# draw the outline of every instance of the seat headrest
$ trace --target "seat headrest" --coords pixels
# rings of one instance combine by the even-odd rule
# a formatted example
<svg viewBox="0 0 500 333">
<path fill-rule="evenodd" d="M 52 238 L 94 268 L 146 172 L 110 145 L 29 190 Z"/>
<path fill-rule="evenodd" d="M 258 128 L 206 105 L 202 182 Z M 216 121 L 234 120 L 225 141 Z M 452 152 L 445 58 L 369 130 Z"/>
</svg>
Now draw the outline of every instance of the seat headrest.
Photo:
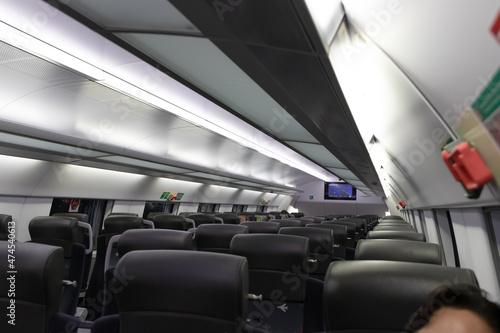
<svg viewBox="0 0 500 333">
<path fill-rule="evenodd" d="M 417 241 L 390 239 L 363 239 L 358 241 L 358 242 L 355 254 L 355 260 L 382 260 L 401 261 L 425 263 L 431 264 L 442 265 L 442 258 L 440 249 L 437 244 Z"/>
<path fill-rule="evenodd" d="M 405 326 L 413 312 L 417 310 L 428 294 L 437 287 L 446 283 L 458 283 L 478 285 L 473 270 L 428 264 L 388 261 L 381 261 L 361 260 L 359 261 L 337 261 L 331 263 L 325 278 L 324 291 L 324 307 L 326 331 L 343 330 L 404 331 Z"/>
<path fill-rule="evenodd" d="M 0 240 L 3 239 L 7 240 L 8 230 L 8 223 L 11 222 L 12 222 L 12 215 L 0 214 Z"/>
<path fill-rule="evenodd" d="M 420 241 L 425 242 L 425 235 L 417 232 L 412 231 L 400 230 L 375 230 L 367 232 L 367 239 L 396 239 L 409 240 Z"/>
<path fill-rule="evenodd" d="M 193 250 L 193 244 L 192 235 L 189 233 L 184 231 L 160 229 L 131 229 L 125 231 L 119 238 L 117 246 L 117 251 L 120 257 L 131 251 L 140 250 L 153 250 L 168 249 L 189 250 Z"/>
<path fill-rule="evenodd" d="M 413 232 L 417 232 L 417 230 L 411 226 L 404 226 L 386 225 L 379 225 L 373 228 L 374 231 L 385 230 L 406 231 Z"/>
<path fill-rule="evenodd" d="M 125 231 L 131 229 L 139 229 L 143 228 L 143 219 L 139 217 L 130 215 L 110 215 L 104 220 L 104 227 L 103 234 L 121 234 Z"/>
<path fill-rule="evenodd" d="M 177 315 L 192 314 L 235 322 L 237 318 L 246 318 L 248 287 L 248 269 L 247 260 L 243 257 L 219 253 L 173 250 L 153 250 L 143 251 L 139 250 L 128 253 L 120 259 L 115 269 L 114 274 L 116 279 L 125 279 L 118 274 L 124 273 L 128 279 L 121 292 L 116 295 L 119 308 L 121 313 L 144 312 L 151 312 L 155 313 L 172 312 Z"/>
<path fill-rule="evenodd" d="M 229 249 L 232 238 L 237 234 L 248 234 L 248 227 L 244 225 L 224 224 L 204 224 L 196 228 L 195 234 L 195 238 L 196 244 L 198 249 L 214 249 L 218 248 L 223 249 Z"/>
<path fill-rule="evenodd" d="M 184 216 L 174 215 L 155 215 L 153 218 L 153 222 L 155 226 L 155 228 L 160 229 L 169 229 L 184 230 L 185 226 L 185 218 Z"/>
<path fill-rule="evenodd" d="M 298 236 L 274 234 L 241 234 L 233 236 L 230 247 L 232 254 L 243 256 L 247 258 L 249 263 L 249 269 L 264 269 L 278 271 L 285 271 L 289 270 L 296 264 L 302 265 L 307 258 L 309 247 L 309 241 L 307 238 Z"/>
<path fill-rule="evenodd" d="M 173 215 L 172 213 L 160 212 L 152 212 L 148 213 L 146 220 L 147 218 L 147 220 L 151 220 L 152 221 L 153 220 L 155 216 L 164 215 Z"/>
<path fill-rule="evenodd" d="M 279 223 L 280 227 L 301 227 L 301 223 L 300 220 L 288 219 L 281 219 L 279 220 L 273 219 L 268 221 L 271 222 Z"/>
<path fill-rule="evenodd" d="M 73 217 L 82 222 L 88 223 L 88 214 L 80 213 L 66 212 L 68 213 L 55 213 L 51 215 L 54 216 L 60 216 Z"/>
<path fill-rule="evenodd" d="M 62 287 L 62 283 L 64 275 L 64 251 L 59 247 L 42 244 L 26 242 L 16 242 L 15 253 L 15 294 L 16 308 L 18 313 L 27 315 L 30 317 L 16 320 L 16 328 L 20 332 L 39 332 L 48 331 L 48 322 L 52 315 L 58 311 L 61 299 Z M 10 284 L 7 280 L 0 283 L 0 300 L 9 300 L 8 296 Z M 12 267 L 8 267 L 9 263 L 6 258 L 0 261 L 0 268 L 4 275 L 9 277 L 8 271 L 12 271 Z M 0 241 L 0 253 L 7 254 L 9 241 Z M 5 305 L 4 301 L 0 301 Z M 5 322 L 8 320 L 4 318 Z"/>
<path fill-rule="evenodd" d="M 238 224 L 240 223 L 240 219 L 237 213 L 218 213 L 214 216 L 217 217 L 222 218 L 224 222 L 224 224 Z"/>
<path fill-rule="evenodd" d="M 324 223 L 320 224 L 314 223 L 312 224 L 308 224 L 307 223 L 306 228 L 314 228 L 331 230 L 333 231 L 334 243 L 337 245 L 346 245 L 347 238 L 348 232 L 347 234 L 348 227 L 344 225 L 328 224 Z M 352 236 L 354 236 L 354 229 L 351 229 L 352 233 L 351 237 Z"/>
<path fill-rule="evenodd" d="M 283 227 L 279 230 L 279 234 L 293 235 L 305 237 L 309 239 L 309 253 L 313 254 L 332 255 L 334 242 L 333 237 L 333 231 L 328 229 L 318 228 L 291 227 L 290 227 Z"/>
<path fill-rule="evenodd" d="M 193 220 L 194 221 L 196 226 L 198 226 L 202 224 L 215 223 L 215 217 L 214 215 L 204 214 L 192 214 L 188 216 L 188 218 Z"/>
<path fill-rule="evenodd" d="M 243 225 L 248 226 L 249 230 L 249 233 L 262 233 L 277 234 L 280 228 L 280 223 L 276 222 L 272 222 L 266 221 L 267 222 L 249 221 L 245 221 L 240 224 Z"/>
<path fill-rule="evenodd" d="M 65 253 L 65 257 L 72 257 L 73 244 L 79 244 L 79 236 L 78 221 L 75 217 L 57 216 L 38 216 L 31 220 L 28 226 L 29 231 L 32 242 L 62 247 Z"/>
</svg>

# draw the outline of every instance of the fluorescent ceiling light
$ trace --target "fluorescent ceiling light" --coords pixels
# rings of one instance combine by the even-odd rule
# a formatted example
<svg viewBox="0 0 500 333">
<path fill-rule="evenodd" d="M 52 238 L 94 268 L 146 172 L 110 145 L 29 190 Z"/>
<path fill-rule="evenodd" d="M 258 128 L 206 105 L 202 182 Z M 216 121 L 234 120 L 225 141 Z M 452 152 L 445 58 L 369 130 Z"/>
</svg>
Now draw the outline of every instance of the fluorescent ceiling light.
<svg viewBox="0 0 500 333">
<path fill-rule="evenodd" d="M 98 68 L 104 65 L 101 59 L 89 57 L 85 61 L 71 54 L 70 45 L 66 51 L 63 45 L 56 47 L 42 40 L 0 21 L 0 40 L 48 61 L 80 73 L 84 76 L 93 79 L 106 86 L 124 94 L 176 115 L 196 125 L 221 135 L 244 146 L 255 150 L 264 155 L 307 173 L 315 177 L 326 181 L 333 177 L 329 172 L 261 132 L 256 136 L 256 128 L 251 128 L 245 123 L 231 130 L 214 122 L 213 115 L 202 110 L 193 109 L 187 110 L 165 99 L 161 96 L 150 93 L 146 82 L 138 82 L 136 86 L 127 81 L 135 75 L 130 72 L 127 66 L 116 68 Z M 90 33 L 92 38 L 96 38 L 94 32 L 85 28 L 79 27 L 79 38 L 85 39 Z M 57 36 L 51 35 L 52 30 L 45 32 L 44 40 L 57 40 Z M 165 77 L 165 74 L 146 64 L 149 70 Z M 116 48 L 117 52 L 124 52 L 126 51 Z M 68 28 L 62 24 L 60 29 Z M 224 117 L 232 117 L 225 113 Z"/>
</svg>

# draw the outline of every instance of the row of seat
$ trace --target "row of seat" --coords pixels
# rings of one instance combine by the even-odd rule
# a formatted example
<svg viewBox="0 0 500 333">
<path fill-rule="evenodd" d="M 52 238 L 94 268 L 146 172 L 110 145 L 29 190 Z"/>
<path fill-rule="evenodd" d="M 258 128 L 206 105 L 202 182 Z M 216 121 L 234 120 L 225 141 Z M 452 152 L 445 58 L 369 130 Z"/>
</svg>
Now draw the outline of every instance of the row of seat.
<svg viewBox="0 0 500 333">
<path fill-rule="evenodd" d="M 156 250 L 151 237 L 162 235 L 180 235 L 177 244 L 182 248 L 192 246 L 192 238 L 188 232 L 167 230 L 129 230 L 122 235 L 118 244 L 121 258 L 118 262 L 113 275 L 113 289 L 119 310 L 117 314 L 104 316 L 94 322 L 93 332 L 135 332 L 142 328 L 152 332 L 175 330 L 185 332 L 220 332 L 253 331 L 248 326 L 247 318 L 255 331 L 286 332 L 298 331 L 297 324 L 306 332 L 314 332 L 344 330 L 372 330 L 401 331 L 412 312 L 416 309 L 427 293 L 444 281 L 478 284 L 472 271 L 429 264 L 376 260 L 335 261 L 329 265 L 324 283 L 318 280 L 309 278 L 306 267 L 310 263 L 308 255 L 310 246 L 307 238 L 289 235 L 239 234 L 234 237 L 230 245 L 232 254 L 225 254 L 186 250 Z M 25 244 L 19 244 L 19 258 L 30 255 L 34 261 L 43 262 L 42 255 L 54 259 L 45 251 L 29 247 L 24 254 Z M 358 247 L 373 240 L 360 240 Z M 260 298 L 249 302 L 248 298 Z M 163 247 L 168 242 L 160 241 Z M 42 273 L 41 278 L 50 278 Z M 146 247 L 150 250 L 139 249 Z"/>
</svg>

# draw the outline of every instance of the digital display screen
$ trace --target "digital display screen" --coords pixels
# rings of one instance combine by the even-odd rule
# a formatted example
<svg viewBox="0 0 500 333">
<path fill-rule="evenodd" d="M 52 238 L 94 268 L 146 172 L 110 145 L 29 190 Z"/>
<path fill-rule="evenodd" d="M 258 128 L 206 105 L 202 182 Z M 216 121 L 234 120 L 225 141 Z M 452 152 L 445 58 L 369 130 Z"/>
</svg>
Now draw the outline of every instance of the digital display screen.
<svg viewBox="0 0 500 333">
<path fill-rule="evenodd" d="M 325 182 L 324 193 L 324 199 L 329 200 L 356 200 L 356 188 L 349 184 L 340 182 Z"/>
</svg>

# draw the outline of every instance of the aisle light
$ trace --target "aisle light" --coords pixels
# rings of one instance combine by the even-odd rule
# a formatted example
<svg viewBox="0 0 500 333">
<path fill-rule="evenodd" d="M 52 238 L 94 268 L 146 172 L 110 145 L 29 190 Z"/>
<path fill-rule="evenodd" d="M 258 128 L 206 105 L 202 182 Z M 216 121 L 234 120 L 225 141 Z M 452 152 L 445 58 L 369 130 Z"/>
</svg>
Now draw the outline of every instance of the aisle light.
<svg viewBox="0 0 500 333">
<path fill-rule="evenodd" d="M 103 71 L 85 61 L 74 56 L 43 41 L 19 30 L 5 23 L 0 21 L 0 40 L 10 45 L 43 59 L 61 66 L 72 71 L 76 71 L 80 74 L 94 81 L 98 81 L 103 79 L 104 75 Z"/>
</svg>

